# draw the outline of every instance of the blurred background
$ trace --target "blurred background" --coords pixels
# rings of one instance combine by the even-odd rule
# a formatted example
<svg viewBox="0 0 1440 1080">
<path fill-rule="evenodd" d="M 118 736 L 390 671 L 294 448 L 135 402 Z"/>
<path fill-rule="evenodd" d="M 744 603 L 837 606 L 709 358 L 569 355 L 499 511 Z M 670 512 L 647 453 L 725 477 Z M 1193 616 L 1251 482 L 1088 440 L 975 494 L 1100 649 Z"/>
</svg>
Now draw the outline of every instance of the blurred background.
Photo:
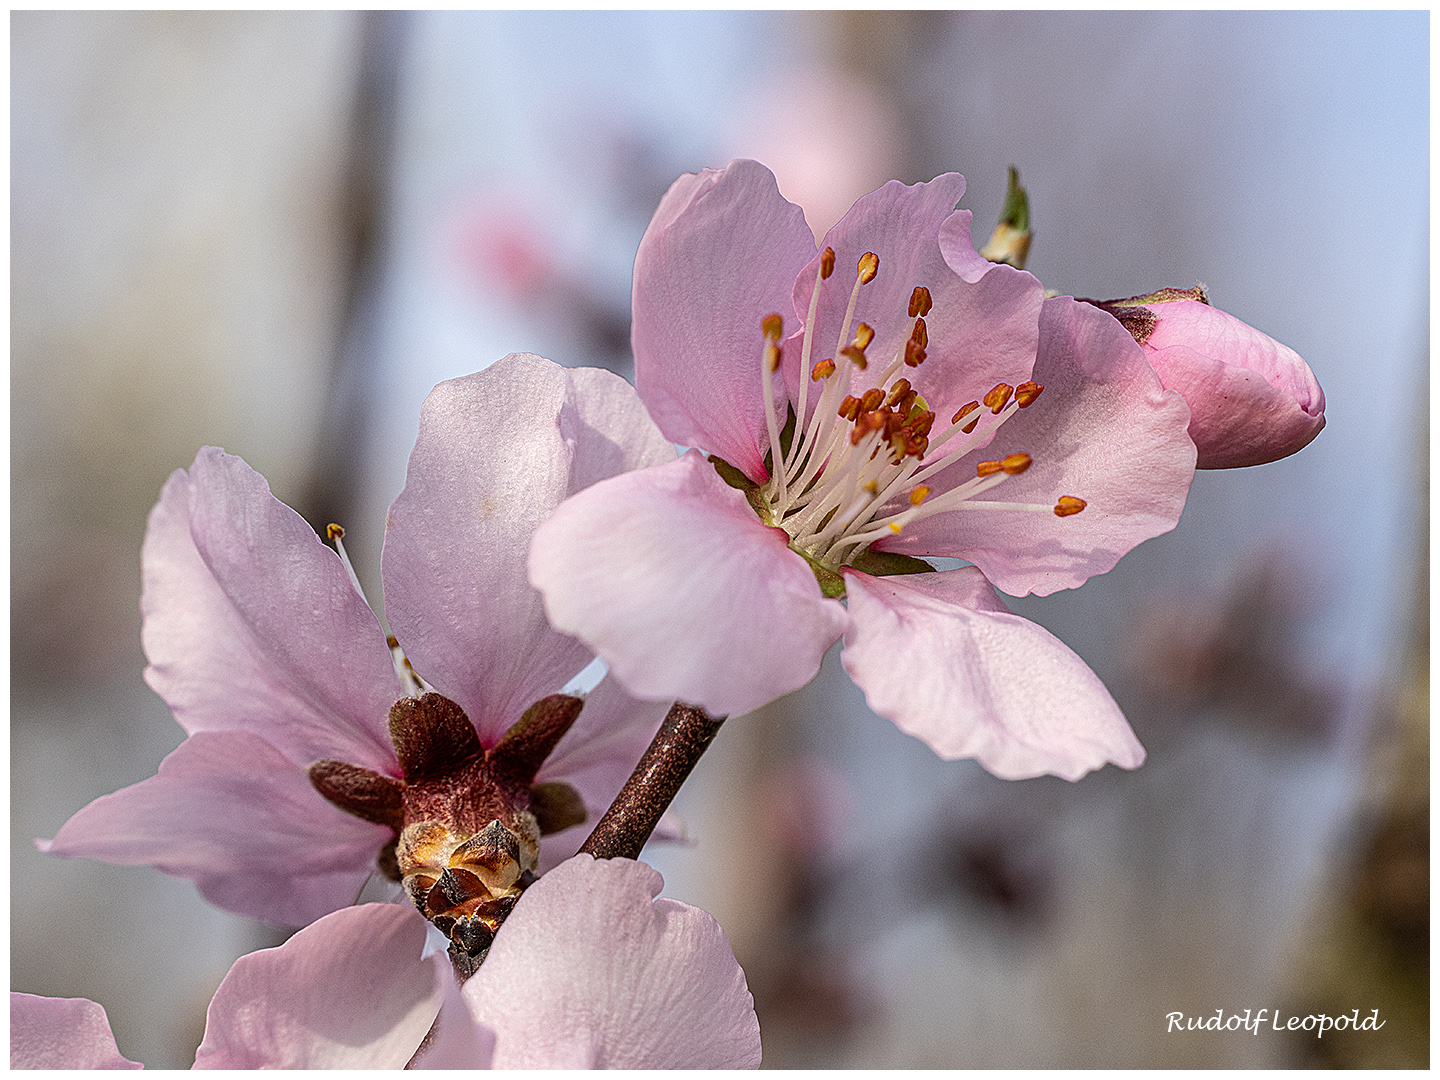
<svg viewBox="0 0 1440 1080">
<path fill-rule="evenodd" d="M 283 932 L 208 908 L 189 884 L 149 870 L 49 859 L 32 848 L 89 800 L 151 775 L 182 732 L 141 679 L 139 542 L 163 481 L 207 443 L 242 455 L 315 526 L 337 520 L 373 600 L 385 509 L 400 489 L 421 402 L 433 384 L 521 350 L 628 373 L 629 275 L 635 247 L 659 198 L 678 174 L 746 155 L 766 162 L 819 235 L 873 186 L 963 171 L 978 242 L 995 224 L 1010 164 L 1031 193 L 1031 269 L 1051 290 L 1107 299 L 1204 281 L 1215 304 L 1299 350 L 1326 389 L 1328 428 L 1299 456 L 1256 469 L 1197 475 L 1182 522 L 1076 592 L 1011 604 L 1061 637 L 1105 679 L 1150 753 L 1141 770 L 1004 784 L 969 762 L 946 763 L 869 711 L 832 654 L 811 686 L 727 726 L 677 802 L 691 843 L 647 849 L 672 895 L 707 908 L 725 926 L 755 994 L 769 1067 L 1427 1065 L 1429 1048 L 1428 691 L 1429 18 L 1427 13 L 30 13 L 11 14 L 12 990 L 101 1001 L 124 1054 L 156 1068 L 189 1065 L 210 995 L 236 955 L 283 940 Z M 1299 1036 L 1268 1031 L 1166 1033 L 1166 1018 L 1264 1009 L 1294 1015 L 1380 1011 L 1381 1031 Z"/>
</svg>

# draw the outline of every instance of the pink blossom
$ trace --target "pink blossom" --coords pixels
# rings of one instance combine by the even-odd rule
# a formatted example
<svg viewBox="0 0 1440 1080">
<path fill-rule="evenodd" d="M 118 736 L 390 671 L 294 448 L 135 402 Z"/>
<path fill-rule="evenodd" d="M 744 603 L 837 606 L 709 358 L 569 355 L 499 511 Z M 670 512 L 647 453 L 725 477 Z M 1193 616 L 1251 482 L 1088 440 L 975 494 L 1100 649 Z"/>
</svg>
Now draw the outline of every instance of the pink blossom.
<svg viewBox="0 0 1440 1080">
<path fill-rule="evenodd" d="M 419 1068 L 755 1068 L 761 1062 L 759 1028 L 745 979 L 718 924 L 703 911 L 670 899 L 655 899 L 664 881 L 644 863 L 578 856 L 560 865 L 525 892 L 476 973 L 460 988 L 443 954 L 426 954 L 426 922 L 410 908 L 379 903 L 341 909 L 302 929 L 281 946 L 242 956 L 224 979 L 210 1004 L 194 1068 L 402 1068 L 413 1059 Z M 12 995 L 12 1064 L 16 1067 L 137 1067 L 119 1056 L 102 1009 L 93 1003 Z"/>
<path fill-rule="evenodd" d="M 11 1069 L 136 1069 L 144 1067 L 120 1055 L 104 1009 L 90 1000 L 51 998 L 11 992 Z"/>
<path fill-rule="evenodd" d="M 387 616 L 414 670 L 442 697 L 407 698 L 415 679 L 397 659 L 342 559 L 241 460 L 215 448 L 202 449 L 190 470 L 173 473 L 150 519 L 143 551 L 146 676 L 189 735 L 152 778 L 89 804 L 39 847 L 56 855 L 144 865 L 193 880 L 208 899 L 229 910 L 283 924 L 303 925 L 353 902 L 381 858 L 395 877 L 396 835 L 420 818 L 444 817 L 459 805 L 479 831 L 490 821 L 492 805 L 464 787 L 474 770 L 489 770 L 496 818 L 526 820 L 507 865 L 477 870 L 489 890 L 513 898 L 524 883 L 513 879 L 535 866 L 540 793 L 558 798 L 564 824 L 603 813 L 657 728 L 665 706 L 634 701 L 608 678 L 580 703 L 553 695 L 592 658 L 583 645 L 551 629 L 522 569 L 531 530 L 566 496 L 617 472 L 674 457 L 625 381 L 597 370 L 567 370 L 531 355 L 512 355 L 480 373 L 438 385 L 425 404 L 404 490 L 390 508 L 382 564 Z M 422 905 L 461 835 L 446 846 L 429 834 L 397 852 L 411 897 Z M 583 824 L 545 838 L 540 870 L 575 852 L 587 831 Z M 407 850 L 412 863 L 439 862 L 433 874 L 406 870 Z M 467 762 L 465 778 L 453 772 L 447 754 Z M 467 887 L 486 894 L 471 874 Z"/>
<path fill-rule="evenodd" d="M 694 448 L 673 463 L 619 475 L 571 498 L 534 534 L 529 571 L 554 626 L 592 645 L 617 679 L 639 698 L 685 700 L 722 714 L 750 710 L 809 681 L 830 644 L 844 636 L 843 662 L 875 710 L 947 757 L 973 757 L 1008 779 L 1050 772 L 1073 779 L 1109 761 L 1134 768 L 1144 754 L 1109 694 L 1078 658 L 1044 630 L 1008 612 L 993 591 L 1048 594 L 1109 570 L 1129 548 L 1176 525 L 1196 460 L 1184 399 L 1162 387 L 1132 337 L 1102 312 L 1067 298 L 1047 301 L 1033 276 L 980 258 L 970 242 L 970 213 L 953 209 L 965 186 L 957 173 L 909 188 L 894 181 L 858 201 L 817 250 L 800 209 L 784 200 L 765 167 L 742 160 L 678 180 L 662 201 L 636 255 L 633 302 L 637 390 L 666 437 Z M 924 556 L 959 557 L 974 566 L 934 573 Z"/>
<path fill-rule="evenodd" d="M 1181 392 L 1192 412 L 1189 433 L 1198 448 L 1198 469 L 1234 468 L 1262 464 L 1291 455 L 1310 443 L 1325 425 L 1323 390 L 1305 361 L 1291 349 L 1210 304 L 1203 287 L 1188 290 L 1166 289 L 1142 296 L 1096 303 L 1121 321 L 1140 344 L 1164 387 Z"/>
</svg>

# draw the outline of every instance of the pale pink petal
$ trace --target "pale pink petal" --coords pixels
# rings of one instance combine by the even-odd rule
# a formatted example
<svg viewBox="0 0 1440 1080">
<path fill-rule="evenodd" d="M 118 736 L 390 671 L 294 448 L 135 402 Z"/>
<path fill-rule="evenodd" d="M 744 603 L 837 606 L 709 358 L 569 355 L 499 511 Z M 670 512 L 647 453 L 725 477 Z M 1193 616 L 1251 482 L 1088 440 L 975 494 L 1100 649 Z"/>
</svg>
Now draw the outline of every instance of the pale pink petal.
<svg viewBox="0 0 1440 1080">
<path fill-rule="evenodd" d="M 977 568 L 967 567 L 952 571 L 881 579 L 847 570 L 846 580 L 852 623 L 841 660 L 874 711 L 921 740 L 944 759 L 973 758 L 1003 780 L 1051 774 L 1073 780 L 1111 761 L 1129 769 L 1143 763 L 1144 752 L 1103 684 L 1078 656 L 1043 628 L 1007 611 Z"/>
<path fill-rule="evenodd" d="M 634 268 L 632 341 L 637 389 L 664 434 L 675 442 L 716 453 L 758 482 L 766 477 L 762 459 L 767 432 L 760 377 L 763 340 L 760 323 L 768 313 L 780 313 L 793 330 L 796 317 L 789 302 L 796 274 L 817 251 L 801 208 L 783 199 L 769 170 L 754 161 L 736 159 L 726 168 L 682 176 L 667 193 L 640 243 Z"/>
<path fill-rule="evenodd" d="M 991 263 L 978 253 L 973 244 L 972 233 L 973 215 L 970 210 L 957 210 L 941 224 L 939 239 L 940 246 L 947 265 L 967 281 L 975 281 L 995 268 L 997 264 Z"/>
<path fill-rule="evenodd" d="M 542 839 L 540 871 L 545 871 L 574 855 L 612 802 L 649 745 L 670 706 L 666 701 L 642 701 L 629 696 L 613 677 L 607 677 L 588 694 L 580 715 L 536 775 L 536 782 L 562 781 L 574 787 L 584 800 L 589 815 L 585 822 Z"/>
<path fill-rule="evenodd" d="M 1060 519 L 1047 509 L 1015 511 L 965 507 L 919 520 L 875 547 L 909 554 L 954 556 L 973 561 L 997 587 L 1010 594 L 1048 594 L 1083 583 L 1090 576 L 1109 571 L 1124 554 L 1144 540 L 1173 529 L 1181 513 L 1193 475 L 1195 450 L 1186 433 L 1190 415 L 1180 395 L 1162 388 L 1131 336 L 1117 321 L 1092 306 L 1063 297 L 1044 302 L 1041 346 L 1033 377 L 1045 387 L 1038 400 L 1006 421 L 986 451 L 974 452 L 933 478 L 931 499 L 976 475 L 976 462 L 1026 451 L 1034 459 L 1028 470 L 980 496 L 981 500 L 1053 507 L 1061 494 L 1077 497 L 1088 503 L 1082 513 Z"/>
<path fill-rule="evenodd" d="M 353 588 L 340 561 L 298 514 L 272 497 L 264 479 L 240 459 L 208 446 L 200 451 L 190 471 L 173 473 L 151 515 L 143 550 L 143 642 L 149 662 L 145 679 L 165 700 L 187 732 L 239 729 L 257 732 L 299 763 L 336 758 L 395 775 L 397 768 L 387 729 L 388 708 L 402 694 L 378 620 Z"/>
<path fill-rule="evenodd" d="M 1309 367 L 1295 351 L 1220 310 L 1199 301 L 1185 300 L 1145 305 L 1158 319 L 1143 347 L 1163 386 L 1183 394 L 1192 412 L 1189 432 L 1199 451 L 1197 467 L 1211 469 L 1258 465 L 1290 455 L 1307 445 L 1325 425 L 1324 394 Z"/>
<path fill-rule="evenodd" d="M 525 893 L 498 935 L 481 970 L 466 983 L 462 992 L 476 1018 L 496 1030 L 495 1068 L 755 1068 L 760 1062 L 760 1035 L 750 993 L 723 931 L 706 912 L 671 899 L 656 899 L 664 879 L 646 864 L 620 859 L 597 861 L 581 855 L 545 875 Z"/>
<path fill-rule="evenodd" d="M 431 1031 L 409 1068 L 426 1070 L 487 1069 L 492 1067 L 495 1045 L 495 1032 L 474 1018 L 462 995 L 459 983 L 451 970 L 439 975 L 444 987 L 443 1002 Z"/>
<path fill-rule="evenodd" d="M 1013 268 L 994 266 L 983 276 L 968 282 L 947 265 L 939 241 L 941 225 L 952 216 L 965 180 L 952 172 L 927 183 L 907 187 L 894 180 L 860 199 L 821 244 L 836 251 L 836 270 L 822 285 L 811 363 L 835 355 L 859 260 L 866 251 L 879 255 L 879 268 L 874 280 L 861 287 L 850 331 L 862 320 L 875 331 L 865 371 L 851 370 L 851 390 L 856 394 L 877 383 L 910 337 L 914 323 L 908 305 L 916 285 L 929 289 L 934 306 L 926 317 L 929 356 L 919 368 L 901 368 L 936 413 L 950 416 L 964 403 L 981 397 L 999 381 L 1015 384 L 1028 379 L 1034 362 L 1043 289 L 1035 277 Z M 806 312 L 819 265 L 818 256 L 797 276 L 792 300 L 797 310 Z M 793 397 L 798 377 L 798 346 L 786 343 L 786 370 Z"/>
<path fill-rule="evenodd" d="M 403 1068 L 414 1054 L 435 1019 L 443 998 L 444 954 L 422 960 L 427 924 L 409 905 L 369 904 L 340 910 L 297 932 L 283 945 L 242 956 L 226 975 L 209 1006 L 205 1034 L 196 1056 L 196 1069 L 271 1069 Z"/>
<path fill-rule="evenodd" d="M 826 649 L 844 630 L 847 616 L 838 602 L 824 598 L 806 561 L 788 549 L 784 532 L 763 526 L 741 492 L 726 485 L 705 458 L 693 450 L 672 464 L 617 476 L 570 499 L 536 532 L 530 558 L 530 577 L 544 597 L 552 624 L 583 639 L 609 664 L 612 675 L 634 695 L 651 700 L 684 700 L 718 714 L 744 713 L 802 685 L 814 675 Z"/>
<path fill-rule="evenodd" d="M 11 992 L 11 1068 L 17 1070 L 50 1069 L 130 1070 L 144 1067 L 120 1055 L 104 1009 L 96 1003 L 83 998 L 63 999 Z"/>
<path fill-rule="evenodd" d="M 675 451 L 650 421 L 633 389 L 615 374 L 592 369 L 570 370 L 531 354 L 512 354 L 481 372 L 439 384 L 426 399 L 404 489 L 390 509 L 382 559 L 387 619 L 420 676 L 464 708 L 486 746 L 492 746 L 530 703 L 558 690 L 592 658 L 584 645 L 549 628 L 539 597 L 526 578 L 525 560 L 532 531 L 565 497 L 607 476 L 673 459 Z"/>
<path fill-rule="evenodd" d="M 376 871 L 376 854 L 394 835 L 390 829 L 361 820 L 330 804 L 314 790 L 305 771 L 257 735 L 238 731 L 192 735 L 162 761 L 156 776 L 96 800 L 71 817 L 51 842 L 38 842 L 41 849 L 58 856 L 92 858 L 121 865 L 152 865 L 166 873 L 193 880 L 209 900 L 229 910 L 284 925 L 302 925 L 352 902 L 369 875 Z"/>
</svg>

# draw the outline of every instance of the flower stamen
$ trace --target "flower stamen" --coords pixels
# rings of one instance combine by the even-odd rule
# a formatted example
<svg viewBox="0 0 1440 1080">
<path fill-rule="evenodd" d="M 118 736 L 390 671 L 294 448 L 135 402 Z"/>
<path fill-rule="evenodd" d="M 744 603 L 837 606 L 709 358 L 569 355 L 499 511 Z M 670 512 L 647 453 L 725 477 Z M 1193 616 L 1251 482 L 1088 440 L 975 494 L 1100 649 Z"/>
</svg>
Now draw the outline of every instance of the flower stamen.
<svg viewBox="0 0 1440 1080">
<path fill-rule="evenodd" d="M 1018 451 L 976 464 L 976 476 L 936 495 L 930 479 L 991 439 L 1009 417 L 1036 401 L 1044 387 L 1037 382 L 997 383 L 982 397 L 959 408 L 943 431 L 935 432 L 936 416 L 909 377 L 899 377 L 904 367 L 916 368 L 925 360 L 929 342 L 927 319 L 935 303 L 927 287 L 916 285 L 910 295 L 906 316 L 913 321 L 908 336 L 876 380 L 870 371 L 867 351 L 879 337 L 874 325 L 861 321 L 850 332 L 861 287 L 877 277 L 880 258 L 869 251 L 859 259 L 834 356 L 810 364 L 821 284 L 834 274 L 835 252 L 829 247 L 821 254 L 802 340 L 796 434 L 782 456 L 780 422 L 771 380 L 780 363 L 783 323 L 778 313 L 762 320 L 764 343 L 762 378 L 773 475 L 762 490 L 769 509 L 761 516 L 788 532 L 791 547 L 825 569 L 838 570 L 874 542 L 900 533 L 913 521 L 960 509 L 1008 509 L 1051 512 L 1064 518 L 1082 510 L 1084 501 L 1064 495 L 1054 504 L 996 503 L 977 498 L 997 485 L 1030 469 L 1030 454 Z M 857 394 L 849 390 L 854 371 L 866 372 L 869 385 Z M 808 387 L 811 382 L 822 384 L 814 409 L 809 408 Z"/>
<path fill-rule="evenodd" d="M 1043 390 L 1044 386 L 1033 381 L 1028 381 L 1018 385 L 1015 389 L 1015 399 L 1020 409 L 1028 408 L 1040 395 Z"/>
</svg>

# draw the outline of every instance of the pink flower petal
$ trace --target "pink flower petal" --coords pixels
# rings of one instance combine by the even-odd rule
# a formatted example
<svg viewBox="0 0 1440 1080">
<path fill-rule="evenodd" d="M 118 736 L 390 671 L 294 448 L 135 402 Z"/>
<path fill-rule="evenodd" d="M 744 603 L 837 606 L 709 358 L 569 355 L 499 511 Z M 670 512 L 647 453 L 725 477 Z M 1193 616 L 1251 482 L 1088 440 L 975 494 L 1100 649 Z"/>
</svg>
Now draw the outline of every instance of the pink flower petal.
<svg viewBox="0 0 1440 1080">
<path fill-rule="evenodd" d="M 57 856 L 93 858 L 121 865 L 153 865 L 164 872 L 194 881 L 208 899 L 229 910 L 284 925 L 303 925 L 353 901 L 368 876 L 376 870 L 376 855 L 394 834 L 389 829 L 353 817 L 324 800 L 312 786 L 305 771 L 257 735 L 236 731 L 191 735 L 162 762 L 156 776 L 91 802 L 63 826 L 54 840 L 37 845 Z"/>
<path fill-rule="evenodd" d="M 947 265 L 939 241 L 942 224 L 950 218 L 965 186 L 963 177 L 952 172 L 929 182 L 906 187 L 895 180 L 862 197 L 822 242 L 836 251 L 836 272 L 822 284 L 811 363 L 835 355 L 860 256 L 873 251 L 880 259 L 876 277 L 860 289 L 852 327 L 863 320 L 875 331 L 866 369 L 850 373 L 853 394 L 876 384 L 888 365 L 901 354 L 913 328 L 908 305 L 915 286 L 929 288 L 934 306 L 926 317 L 929 342 L 928 358 L 919 368 L 902 370 L 937 414 L 948 416 L 1001 381 L 1017 384 L 1028 378 L 1034 362 L 1043 289 L 1033 276 L 1009 267 L 990 266 L 990 273 L 968 282 Z M 797 311 L 807 311 L 819 263 L 817 256 L 795 280 L 793 303 Z M 793 390 L 798 384 L 798 347 L 787 344 L 787 377 Z"/>
<path fill-rule="evenodd" d="M 755 1068 L 760 1064 L 759 1027 L 742 972 L 719 925 L 702 910 L 658 896 L 664 879 L 646 864 L 621 859 L 598 861 L 581 855 L 545 875 L 525 893 L 500 932 L 484 964 L 462 991 L 475 1016 L 496 1031 L 495 1068 Z"/>
<path fill-rule="evenodd" d="M 378 621 L 353 588 L 340 561 L 298 514 L 272 497 L 265 480 L 239 458 L 210 447 L 200 450 L 190 471 L 173 473 L 151 515 L 144 545 L 143 642 L 150 662 L 145 679 L 165 700 L 187 732 L 240 729 L 256 732 L 299 763 L 338 758 L 393 775 L 396 765 L 387 730 L 387 709 L 402 694 Z"/>
<path fill-rule="evenodd" d="M 461 988 L 451 969 L 439 975 L 444 987 L 443 1001 L 432 1030 L 409 1068 L 429 1070 L 454 1069 L 488 1069 L 492 1067 L 495 1045 L 495 1032 L 474 1018 L 462 995 Z"/>
<path fill-rule="evenodd" d="M 627 694 L 614 678 L 608 676 L 588 694 L 579 718 L 558 744 L 535 778 L 537 782 L 563 781 L 574 787 L 584 800 L 589 815 L 585 822 L 542 839 L 540 869 L 542 873 L 575 854 L 625 783 L 654 736 L 670 705 L 664 701 L 640 701 Z"/>
<path fill-rule="evenodd" d="M 11 1068 L 16 1070 L 55 1069 L 129 1070 L 144 1068 L 140 1064 L 120 1056 L 104 1008 L 84 998 L 62 999 L 11 992 Z"/>
<path fill-rule="evenodd" d="M 536 532 L 530 555 L 530 578 L 543 595 L 551 621 L 559 630 L 576 634 L 606 660 L 614 677 L 636 696 L 656 700 L 681 699 L 722 715 L 749 711 L 806 683 L 815 673 L 826 649 L 845 629 L 847 618 L 838 601 L 824 599 L 807 562 L 787 548 L 784 532 L 763 526 L 741 492 L 726 485 L 701 454 L 691 451 L 672 464 L 617 476 L 570 499 Z"/>
<path fill-rule="evenodd" d="M 674 442 L 715 452 L 755 480 L 764 480 L 763 454 L 767 436 L 760 376 L 763 341 L 760 321 L 772 311 L 791 321 L 790 298 L 796 274 L 817 251 L 802 210 L 782 197 L 769 170 L 754 161 L 735 160 L 724 170 L 710 169 L 680 177 L 665 196 L 641 242 L 634 267 L 632 339 L 637 389 L 662 431 Z"/>
<path fill-rule="evenodd" d="M 1174 527 L 1184 506 L 1194 468 L 1194 448 L 1186 433 L 1190 414 L 1179 394 L 1162 389 L 1136 343 L 1117 321 L 1092 306 L 1063 298 L 1046 300 L 1041 318 L 1041 346 L 1033 377 L 1045 387 L 1038 400 L 1006 421 L 986 451 L 974 452 L 933 478 L 931 499 L 976 475 L 975 462 L 1024 451 L 1033 457 L 1029 469 L 979 498 L 987 501 L 1027 503 L 1052 507 L 1061 494 L 1079 497 L 1088 503 L 1082 513 L 1060 519 L 1051 512 L 964 507 L 913 522 L 899 536 L 876 543 L 876 548 L 916 555 L 946 555 L 972 560 L 997 587 L 1009 593 L 1047 595 L 1107 571 L 1131 548 Z"/>
<path fill-rule="evenodd" d="M 387 618 L 419 674 L 463 707 L 486 745 L 491 747 L 532 702 L 559 689 L 592 658 L 583 645 L 549 628 L 539 597 L 526 578 L 524 562 L 531 532 L 565 497 L 615 473 L 672 460 L 675 452 L 647 416 L 633 389 L 616 375 L 593 369 L 566 369 L 530 354 L 513 354 L 481 372 L 437 385 L 425 402 L 405 488 L 390 509 L 382 561 Z"/>
<path fill-rule="evenodd" d="M 1156 326 L 1142 348 L 1164 387 L 1181 392 L 1193 413 L 1189 433 L 1198 447 L 1198 468 L 1231 468 L 1261 464 L 1293 454 L 1310 442 L 1325 425 L 1323 392 L 1309 367 L 1296 352 L 1222 311 L 1199 301 L 1185 300 L 1144 305 L 1157 316 Z"/>
<path fill-rule="evenodd" d="M 196 1069 L 241 1068 L 402 1068 L 414 1054 L 435 1019 L 443 998 L 444 955 L 422 960 L 427 924 L 410 906 L 369 904 L 340 910 L 297 932 L 284 945 L 241 956 L 222 982 L 208 1008 L 205 1036 L 196 1054 Z"/>
<path fill-rule="evenodd" d="M 995 268 L 998 264 L 991 263 L 978 253 L 973 244 L 972 233 L 973 215 L 970 210 L 957 210 L 940 225 L 939 245 L 948 266 L 967 281 L 974 282 Z"/>
<path fill-rule="evenodd" d="M 1145 754 L 1104 685 L 1076 655 L 1046 630 L 1006 610 L 978 569 L 969 566 L 955 571 L 880 579 L 852 571 L 845 572 L 853 627 L 847 632 L 842 662 L 874 710 L 948 759 L 974 758 L 1001 779 L 1020 779 L 1049 773 L 1074 780 L 1110 761 L 1130 769 L 1142 763 Z"/>
</svg>

